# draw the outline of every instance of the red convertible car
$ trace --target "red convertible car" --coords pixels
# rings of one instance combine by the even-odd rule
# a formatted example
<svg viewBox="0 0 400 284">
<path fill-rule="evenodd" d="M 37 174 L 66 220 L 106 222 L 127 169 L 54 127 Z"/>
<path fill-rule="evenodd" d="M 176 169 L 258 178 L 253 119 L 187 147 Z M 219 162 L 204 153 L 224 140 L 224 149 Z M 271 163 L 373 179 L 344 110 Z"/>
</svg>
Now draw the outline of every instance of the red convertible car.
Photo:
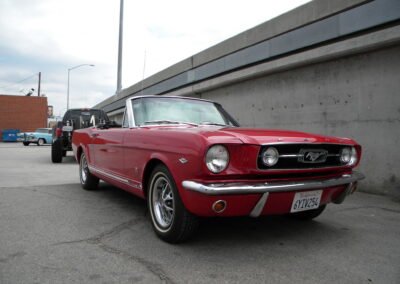
<svg viewBox="0 0 400 284">
<path fill-rule="evenodd" d="M 80 181 L 83 188 L 89 190 L 96 189 L 100 179 L 143 198 L 147 200 L 152 225 L 157 235 L 163 240 L 173 243 L 185 240 L 192 235 L 198 225 L 198 217 L 221 216 L 248 216 L 257 217 L 262 215 L 283 214 L 300 219 L 311 219 L 317 217 L 329 203 L 340 203 L 357 188 L 357 182 L 365 177 L 352 169 L 358 165 L 361 155 L 361 146 L 351 139 L 330 137 L 291 131 L 239 127 L 238 123 L 217 103 L 205 100 L 182 97 L 148 96 L 127 99 L 122 127 L 103 123 L 91 128 L 77 130 L 74 134 L 72 144 L 75 157 L 79 163 Z"/>
</svg>

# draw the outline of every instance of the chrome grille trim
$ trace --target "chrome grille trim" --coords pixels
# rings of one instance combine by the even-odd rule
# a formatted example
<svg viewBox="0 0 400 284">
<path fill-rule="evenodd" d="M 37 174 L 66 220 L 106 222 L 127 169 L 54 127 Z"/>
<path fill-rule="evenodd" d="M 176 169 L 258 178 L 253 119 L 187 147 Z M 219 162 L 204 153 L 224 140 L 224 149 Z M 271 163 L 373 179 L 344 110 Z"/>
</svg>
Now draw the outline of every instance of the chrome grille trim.
<svg viewBox="0 0 400 284">
<path fill-rule="evenodd" d="M 327 143 L 305 143 L 302 142 L 298 143 L 280 143 L 261 145 L 257 158 L 257 170 L 299 170 L 322 169 L 330 168 L 347 167 L 346 165 L 340 162 L 340 150 L 346 147 L 352 147 L 352 145 Z M 274 166 L 268 167 L 262 161 L 262 155 L 268 147 L 273 147 L 277 149 L 279 153 L 279 160 Z M 305 160 L 305 154 L 308 152 L 319 152 L 317 151 L 327 152 L 323 161 L 313 161 Z"/>
</svg>

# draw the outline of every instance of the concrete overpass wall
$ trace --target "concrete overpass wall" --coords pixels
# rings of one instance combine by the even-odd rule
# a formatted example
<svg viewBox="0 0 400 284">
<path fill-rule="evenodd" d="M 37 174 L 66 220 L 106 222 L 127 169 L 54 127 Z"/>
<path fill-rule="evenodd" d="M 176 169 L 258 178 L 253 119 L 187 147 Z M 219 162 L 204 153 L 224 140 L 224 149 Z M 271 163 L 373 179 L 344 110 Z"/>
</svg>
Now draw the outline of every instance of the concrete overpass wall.
<svg viewBox="0 0 400 284">
<path fill-rule="evenodd" d="M 400 0 L 352 1 L 330 1 L 320 0 L 314 1 L 286 14 L 243 33 L 179 63 L 129 88 L 98 105 L 114 115 L 118 115 L 126 97 L 133 95 L 148 94 L 195 96 L 220 102 L 243 126 L 293 129 L 331 135 L 355 138 L 365 149 L 361 169 L 368 177 L 362 184 L 361 190 L 400 196 L 400 151 L 396 150 L 400 139 Z"/>
<path fill-rule="evenodd" d="M 291 129 L 336 136 L 342 136 L 356 139 L 363 147 L 364 153 L 360 170 L 366 174 L 367 178 L 362 184 L 362 189 L 366 191 L 394 194 L 399 194 L 400 188 L 400 152 L 397 147 L 400 143 L 400 46 L 396 46 L 352 56 L 300 67 L 219 88 L 201 93 L 198 97 L 219 101 L 242 125 L 259 127 Z"/>
</svg>

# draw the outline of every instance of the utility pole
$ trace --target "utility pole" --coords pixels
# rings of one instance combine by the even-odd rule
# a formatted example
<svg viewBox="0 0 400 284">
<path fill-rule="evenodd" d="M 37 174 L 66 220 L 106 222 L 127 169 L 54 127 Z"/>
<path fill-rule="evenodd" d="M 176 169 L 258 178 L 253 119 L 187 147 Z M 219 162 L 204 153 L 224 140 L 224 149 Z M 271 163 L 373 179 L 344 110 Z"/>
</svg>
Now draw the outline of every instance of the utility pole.
<svg viewBox="0 0 400 284">
<path fill-rule="evenodd" d="M 117 87 L 116 94 L 117 94 L 121 91 L 122 87 L 121 85 L 122 71 L 122 56 L 123 36 L 123 13 L 124 1 L 122 0 L 120 0 L 120 10 L 119 29 L 119 37 L 118 56 L 118 64 L 117 83 Z"/>
<path fill-rule="evenodd" d="M 39 97 L 40 97 L 41 85 L 41 72 L 39 72 L 38 75 L 38 92 L 37 92 Z"/>
</svg>

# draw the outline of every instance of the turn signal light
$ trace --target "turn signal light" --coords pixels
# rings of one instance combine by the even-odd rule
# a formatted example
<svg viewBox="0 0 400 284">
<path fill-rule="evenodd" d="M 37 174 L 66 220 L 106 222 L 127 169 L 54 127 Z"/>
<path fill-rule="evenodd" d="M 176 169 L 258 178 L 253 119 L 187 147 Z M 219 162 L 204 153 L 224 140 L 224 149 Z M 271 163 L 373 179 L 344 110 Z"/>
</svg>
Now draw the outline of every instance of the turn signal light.
<svg viewBox="0 0 400 284">
<path fill-rule="evenodd" d="M 56 137 L 61 137 L 62 135 L 62 129 L 60 128 L 56 128 L 55 135 L 56 133 Z"/>
<path fill-rule="evenodd" d="M 222 200 L 219 200 L 215 202 L 214 203 L 212 206 L 212 210 L 217 213 L 222 213 L 226 208 L 226 201 Z"/>
</svg>

